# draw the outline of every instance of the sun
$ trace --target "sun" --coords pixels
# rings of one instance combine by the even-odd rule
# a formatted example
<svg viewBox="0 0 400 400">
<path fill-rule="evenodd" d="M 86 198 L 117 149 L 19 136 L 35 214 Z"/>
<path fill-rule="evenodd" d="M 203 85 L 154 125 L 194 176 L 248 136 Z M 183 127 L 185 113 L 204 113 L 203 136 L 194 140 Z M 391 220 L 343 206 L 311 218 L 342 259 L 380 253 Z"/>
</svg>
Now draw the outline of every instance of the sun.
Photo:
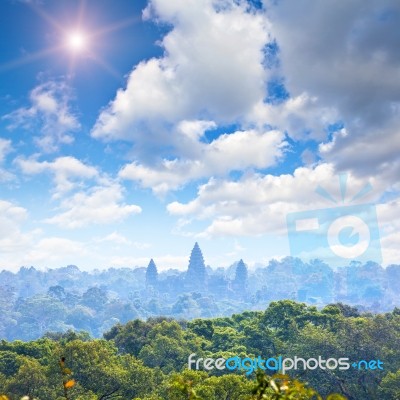
<svg viewBox="0 0 400 400">
<path fill-rule="evenodd" d="M 88 42 L 86 35 L 82 32 L 78 31 L 70 32 L 67 36 L 67 46 L 71 51 L 76 52 L 81 52 L 87 48 Z"/>
</svg>

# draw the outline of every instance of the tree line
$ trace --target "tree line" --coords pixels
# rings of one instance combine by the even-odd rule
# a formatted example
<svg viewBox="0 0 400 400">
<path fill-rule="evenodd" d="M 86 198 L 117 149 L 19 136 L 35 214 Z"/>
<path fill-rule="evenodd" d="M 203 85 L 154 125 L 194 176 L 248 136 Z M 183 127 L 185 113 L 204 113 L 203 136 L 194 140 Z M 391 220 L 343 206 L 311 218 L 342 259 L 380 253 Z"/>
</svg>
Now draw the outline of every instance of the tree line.
<svg viewBox="0 0 400 400">
<path fill-rule="evenodd" d="M 101 339 L 94 339 L 86 332 L 48 332 L 41 338 L 30 342 L 0 340 L 0 392 L 14 400 L 27 396 L 31 400 L 63 400 L 67 394 L 69 400 L 91 400 L 124 399 L 128 400 L 197 399 L 211 400 L 268 399 L 381 399 L 400 399 L 400 310 L 396 308 L 390 312 L 379 314 L 361 313 L 353 307 L 339 303 L 329 305 L 321 309 L 289 300 L 272 302 L 265 311 L 248 311 L 227 317 L 200 318 L 189 321 L 162 317 L 131 320 L 124 324 L 118 323 L 108 330 Z M 336 358 L 347 357 L 352 361 L 381 359 L 384 369 L 360 369 L 338 370 L 322 369 L 289 371 L 287 376 L 276 375 L 277 371 L 254 372 L 248 376 L 242 371 L 213 370 L 209 371 L 187 370 L 188 356 L 193 353 L 203 358 L 258 357 L 313 357 Z M 65 363 L 60 369 L 60 359 Z"/>
</svg>

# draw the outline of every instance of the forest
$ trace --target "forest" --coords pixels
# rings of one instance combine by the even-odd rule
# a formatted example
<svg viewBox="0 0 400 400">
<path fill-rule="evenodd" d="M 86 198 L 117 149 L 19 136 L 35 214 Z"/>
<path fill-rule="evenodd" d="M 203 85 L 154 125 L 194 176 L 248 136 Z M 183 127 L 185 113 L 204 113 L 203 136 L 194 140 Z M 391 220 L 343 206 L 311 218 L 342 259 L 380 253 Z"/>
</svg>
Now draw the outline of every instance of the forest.
<svg viewBox="0 0 400 400">
<path fill-rule="evenodd" d="M 223 400 L 256 399 L 341 399 L 356 400 L 365 399 L 394 400 L 400 398 L 400 310 L 396 308 L 389 312 L 377 314 L 361 312 L 354 307 L 340 303 L 331 304 L 321 308 L 290 300 L 281 300 L 270 303 L 265 310 L 237 313 L 229 317 L 197 318 L 189 321 L 164 317 L 131 320 L 124 324 L 118 323 L 105 332 L 102 338 L 93 338 L 85 331 L 47 332 L 40 338 L 29 342 L 0 340 L 0 399 L 75 400 L 104 400 L 111 399 L 142 400 L 183 399 Z M 193 353 L 202 358 L 259 357 L 301 357 L 348 358 L 350 362 L 362 360 L 381 360 L 383 369 L 366 368 L 295 370 L 287 371 L 287 376 L 276 375 L 276 371 L 256 371 L 246 375 L 245 371 L 211 370 L 188 370 L 188 356 Z"/>
<path fill-rule="evenodd" d="M 306 263 L 297 258 L 289 257 L 250 269 L 242 259 L 227 268 L 217 267 L 212 268 L 204 263 L 200 248 L 196 243 L 192 251 L 187 271 L 158 268 L 152 259 L 147 267 L 127 268 L 109 268 L 105 270 L 82 271 L 76 266 L 71 265 L 56 269 L 39 270 L 32 267 L 22 267 L 15 273 L 4 270 L 0 273 L 0 337 L 9 340 L 32 340 L 40 338 L 48 331 L 66 332 L 83 330 L 98 339 L 114 325 L 136 319 L 146 320 L 160 315 L 176 319 L 212 318 L 237 314 L 247 310 L 254 311 L 264 310 L 270 302 L 286 299 L 302 302 L 321 308 L 332 303 L 344 303 L 355 307 L 364 312 L 382 313 L 391 311 L 400 303 L 400 265 L 393 265 L 383 268 L 378 264 L 371 262 L 364 264 L 354 262 L 335 270 L 318 260 Z"/>
</svg>

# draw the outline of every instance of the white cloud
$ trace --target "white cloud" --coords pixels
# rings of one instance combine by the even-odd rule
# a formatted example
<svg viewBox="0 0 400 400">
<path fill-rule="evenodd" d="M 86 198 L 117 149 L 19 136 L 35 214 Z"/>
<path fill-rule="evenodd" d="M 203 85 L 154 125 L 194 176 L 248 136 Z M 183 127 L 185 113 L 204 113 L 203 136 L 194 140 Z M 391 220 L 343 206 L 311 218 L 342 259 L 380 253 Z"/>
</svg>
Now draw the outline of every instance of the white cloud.
<svg viewBox="0 0 400 400">
<path fill-rule="evenodd" d="M 14 175 L 3 168 L 0 168 L 0 183 L 8 182 L 9 181 L 13 180 L 15 176 Z"/>
<path fill-rule="evenodd" d="M 174 202 L 168 204 L 167 209 L 172 215 L 201 220 L 210 221 L 208 227 L 197 235 L 204 236 L 226 236 L 257 235 L 269 233 L 282 235 L 286 233 L 286 216 L 289 212 L 320 209 L 340 205 L 340 199 L 339 181 L 332 165 L 322 164 L 315 167 L 299 168 L 292 174 L 278 176 L 254 174 L 244 176 L 238 181 L 231 181 L 220 179 L 211 179 L 205 184 L 200 187 L 196 198 L 186 203 Z M 359 192 L 368 181 L 364 179 L 358 179 L 350 174 L 348 180 L 346 200 L 347 202 Z M 374 189 L 370 196 L 360 200 L 360 204 L 372 198 L 378 198 L 386 188 L 379 180 L 370 179 Z M 333 204 L 315 192 L 317 186 L 323 186 L 339 203 Z"/>
<path fill-rule="evenodd" d="M 120 234 L 117 232 L 113 232 L 108 235 L 104 237 L 96 239 L 95 241 L 98 242 L 111 242 L 120 245 L 130 245 L 131 243 L 131 241 L 124 236 Z"/>
<path fill-rule="evenodd" d="M 245 254 L 244 253 L 246 249 L 245 247 L 241 246 L 237 239 L 235 239 L 234 244 L 232 251 L 226 253 L 224 256 L 231 258 L 234 257 L 240 257 L 241 254 Z"/>
<path fill-rule="evenodd" d="M 107 140 L 124 139 L 135 142 L 134 150 L 137 157 L 145 159 L 166 147 L 177 156 L 181 155 L 180 135 L 171 134 L 171 128 L 183 120 L 209 119 L 219 123 L 232 123 L 241 119 L 264 95 L 264 87 L 267 75 L 263 65 L 263 47 L 268 40 L 267 22 L 261 13 L 255 14 L 246 11 L 245 2 L 226 3 L 225 1 L 200 0 L 180 1 L 168 1 L 152 0 L 145 14 L 163 23 L 173 24 L 173 28 L 160 42 L 165 51 L 163 57 L 142 62 L 130 73 L 126 89 L 120 89 L 115 98 L 100 115 L 92 132 L 93 137 Z"/>
<path fill-rule="evenodd" d="M 6 156 L 6 155 L 12 151 L 12 145 L 11 140 L 0 138 L 0 162 L 1 164 L 4 160 Z"/>
<path fill-rule="evenodd" d="M 75 264 L 79 259 L 88 254 L 88 251 L 84 243 L 60 237 L 46 237 L 39 240 L 24 257 L 20 265 L 52 266 L 55 265 L 59 266 L 63 264 Z"/>
<path fill-rule="evenodd" d="M 362 176 L 366 176 L 371 175 L 378 176 L 387 183 L 388 187 L 397 183 L 400 169 L 400 112 L 396 117 L 392 116 L 379 128 L 367 127 L 362 133 L 357 127 L 344 130 L 345 134 L 341 131 L 334 135 L 331 141 L 320 144 L 319 149 L 323 158 L 327 161 L 335 164 L 339 170 L 351 170 Z"/>
<path fill-rule="evenodd" d="M 395 264 L 399 264 L 400 254 L 400 245 L 399 247 L 400 239 L 400 221 L 398 217 L 400 212 L 400 199 L 398 191 L 397 196 L 393 199 L 383 204 L 379 204 L 377 208 L 377 212 L 380 225 L 381 242 L 383 262 L 384 265 Z"/>
<path fill-rule="evenodd" d="M 66 156 L 64 157 L 60 157 L 51 162 L 47 161 L 37 161 L 37 158 L 33 157 L 27 159 L 20 157 L 15 160 L 15 162 L 20 168 L 24 174 L 31 175 L 35 175 L 43 173 L 52 173 L 55 186 L 54 198 L 58 198 L 68 192 L 81 185 L 84 180 L 99 178 L 100 175 L 98 171 L 95 167 L 87 165 L 75 158 L 70 156 Z"/>
<path fill-rule="evenodd" d="M 122 203 L 123 197 L 123 189 L 118 183 L 111 183 L 107 186 L 95 186 L 84 192 L 78 192 L 62 200 L 60 208 L 65 210 L 58 214 L 45 220 L 45 222 L 58 225 L 62 227 L 71 229 L 91 225 L 106 224 L 122 220 L 134 214 L 140 213 L 143 210 L 138 205 L 130 205 Z"/>
<path fill-rule="evenodd" d="M 50 81 L 39 85 L 31 91 L 30 96 L 31 105 L 27 108 L 20 108 L 6 115 L 2 118 L 10 121 L 9 129 L 13 129 L 21 127 L 27 130 L 34 137 L 36 145 L 43 151 L 47 153 L 53 152 L 57 150 L 61 144 L 70 144 L 75 140 L 71 133 L 81 128 L 76 116 L 72 112 L 70 107 L 71 91 L 65 83 L 61 82 Z"/>
<path fill-rule="evenodd" d="M 367 2 L 360 0 L 351 0 L 344 8 L 342 3 L 333 1 L 301 0 L 295 2 L 284 0 L 277 2 L 265 0 L 267 11 L 272 27 L 272 34 L 277 40 L 281 65 L 280 72 L 291 97 L 288 103 L 275 107 L 260 107 L 263 114 L 279 122 L 279 116 L 274 115 L 280 108 L 284 110 L 285 119 L 282 123 L 294 137 L 298 137 L 296 126 L 290 126 L 286 118 L 288 104 L 305 95 L 314 101 L 310 109 L 299 107 L 296 112 L 300 125 L 316 130 L 321 119 L 323 123 L 336 116 L 336 120 L 344 123 L 348 135 L 325 139 L 325 145 L 321 147 L 321 155 L 325 161 L 333 163 L 338 170 L 350 170 L 361 176 L 380 175 L 382 179 L 397 180 L 400 163 L 399 157 L 400 105 L 400 59 L 398 49 L 400 16 L 397 0 L 374 0 Z"/>
<path fill-rule="evenodd" d="M 52 199 L 59 202 L 58 213 L 46 219 L 45 222 L 58 225 L 64 228 L 77 228 L 94 224 L 106 224 L 118 221 L 141 212 L 141 207 L 134 205 L 128 205 L 123 202 L 124 194 L 123 188 L 120 184 L 101 172 L 95 167 L 87 165 L 73 157 L 68 156 L 57 158 L 53 161 L 39 161 L 34 157 L 27 159 L 20 157 L 14 161 L 26 175 L 32 175 L 47 173 L 52 174 L 55 187 Z"/>
<path fill-rule="evenodd" d="M 12 180 L 15 176 L 1 166 L 2 163 L 4 163 L 6 157 L 9 153 L 13 151 L 12 144 L 11 140 L 0 138 L 0 182 L 6 182 Z"/>
<path fill-rule="evenodd" d="M 248 120 L 255 123 L 259 126 L 270 125 L 288 133 L 290 137 L 296 140 L 311 139 L 318 140 L 326 138 L 326 129 L 328 125 L 337 122 L 338 114 L 334 107 L 324 107 L 319 104 L 317 97 L 309 95 L 305 92 L 279 104 L 275 104 L 260 102 L 255 105 L 252 111 L 248 116 Z"/>
<path fill-rule="evenodd" d="M 383 260 L 382 265 L 386 266 L 392 264 L 399 265 L 400 253 L 399 245 L 400 239 L 400 234 L 397 232 L 386 236 L 381 239 L 382 255 Z"/>
<path fill-rule="evenodd" d="M 21 231 L 21 225 L 24 223 L 28 216 L 27 210 L 10 202 L 4 200 L 0 200 L 0 254 L 8 253 L 12 253 L 16 251 L 23 251 L 24 247 L 29 243 L 31 239 L 29 235 L 25 234 Z"/>
<path fill-rule="evenodd" d="M 399 101 L 400 80 L 398 46 L 399 33 L 395 28 L 398 24 L 398 4 L 396 0 L 374 0 L 367 3 L 361 0 L 353 0 L 344 7 L 339 2 L 331 1 L 322 3 L 317 0 L 300 0 L 295 3 L 287 0 L 283 0 L 273 5 L 268 3 L 268 14 L 273 27 L 273 32 L 280 48 L 280 55 L 285 82 L 292 96 L 295 97 L 306 91 L 319 98 L 321 104 L 338 107 L 343 116 L 352 118 L 361 113 L 371 122 L 379 115 L 383 117 L 389 101 Z"/>
<path fill-rule="evenodd" d="M 83 243 L 60 237 L 43 237 L 43 232 L 39 229 L 30 229 L 26 227 L 29 222 L 29 217 L 27 209 L 4 200 L 0 200 L 0 270 L 4 268 L 16 270 L 23 265 L 28 266 L 33 265 L 40 266 L 59 265 L 67 260 L 73 262 L 77 262 L 77 255 L 82 256 L 86 254 L 85 247 Z"/>
<path fill-rule="evenodd" d="M 113 243 L 117 245 L 124 245 L 132 247 L 141 250 L 146 249 L 151 247 L 152 246 L 148 243 L 133 241 L 129 240 L 128 238 L 121 234 L 115 231 L 103 237 L 94 239 L 96 243 L 101 243 L 108 242 Z"/>
<path fill-rule="evenodd" d="M 193 159 L 185 159 L 163 160 L 160 166 L 152 167 L 147 167 L 136 162 L 129 164 L 122 168 L 119 174 L 121 178 L 139 181 L 143 187 L 152 188 L 154 192 L 160 194 L 172 189 L 176 189 L 189 181 L 213 175 L 224 175 L 234 170 L 244 170 L 248 168 L 264 168 L 274 165 L 278 159 L 282 157 L 285 146 L 284 135 L 279 131 L 260 132 L 253 130 L 249 131 L 238 131 L 232 134 L 222 135 L 208 145 L 199 141 L 192 144 Z"/>
</svg>

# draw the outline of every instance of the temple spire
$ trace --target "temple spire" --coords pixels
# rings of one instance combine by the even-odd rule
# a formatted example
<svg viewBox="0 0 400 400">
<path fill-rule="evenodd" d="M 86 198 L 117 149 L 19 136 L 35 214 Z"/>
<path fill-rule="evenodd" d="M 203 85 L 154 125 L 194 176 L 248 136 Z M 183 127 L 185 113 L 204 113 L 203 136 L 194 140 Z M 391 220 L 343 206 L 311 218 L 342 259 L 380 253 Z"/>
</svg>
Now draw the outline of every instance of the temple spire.
<svg viewBox="0 0 400 400">
<path fill-rule="evenodd" d="M 156 265 L 153 259 L 151 259 L 146 270 L 146 286 L 156 286 L 158 282 L 158 273 Z"/>
<path fill-rule="evenodd" d="M 247 267 L 241 258 L 237 265 L 236 270 L 234 281 L 234 285 L 237 289 L 245 291 L 247 287 L 248 275 L 248 271 Z"/>
<path fill-rule="evenodd" d="M 206 270 L 203 256 L 200 248 L 197 242 L 196 242 L 192 250 L 189 261 L 189 264 L 186 277 L 187 281 L 193 286 L 200 287 L 205 284 L 206 276 Z"/>
</svg>

